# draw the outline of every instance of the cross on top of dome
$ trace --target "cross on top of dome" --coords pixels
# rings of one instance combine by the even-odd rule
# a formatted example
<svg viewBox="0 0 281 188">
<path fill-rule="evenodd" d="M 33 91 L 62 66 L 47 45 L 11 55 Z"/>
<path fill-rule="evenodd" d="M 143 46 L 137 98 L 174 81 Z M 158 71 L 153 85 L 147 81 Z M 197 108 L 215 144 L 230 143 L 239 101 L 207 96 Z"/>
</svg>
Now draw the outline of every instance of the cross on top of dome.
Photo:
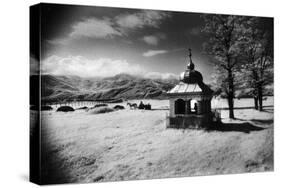
<svg viewBox="0 0 281 188">
<path fill-rule="evenodd" d="M 192 55 L 191 51 L 192 51 L 189 47 L 189 63 L 187 64 L 187 68 L 190 70 L 194 70 L 194 63 L 192 61 Z"/>
<path fill-rule="evenodd" d="M 198 71 L 194 69 L 195 67 L 192 60 L 192 56 L 191 49 L 189 49 L 188 48 L 189 52 L 187 59 L 189 59 L 186 70 L 180 74 L 179 82 L 174 88 L 169 91 L 168 90 L 168 95 L 173 97 L 180 96 L 185 96 L 190 98 L 195 97 L 204 97 L 204 99 L 210 99 L 212 96 L 213 91 L 203 82 L 203 78 L 202 74 Z"/>
<path fill-rule="evenodd" d="M 203 82 L 203 78 L 200 72 L 199 72 L 195 70 L 194 71 L 195 66 L 192 60 L 192 55 L 190 47 L 189 50 L 189 61 L 187 65 L 187 69 L 182 73 L 181 73 L 180 77 L 180 81 L 184 82 L 185 83 L 199 83 Z"/>
</svg>

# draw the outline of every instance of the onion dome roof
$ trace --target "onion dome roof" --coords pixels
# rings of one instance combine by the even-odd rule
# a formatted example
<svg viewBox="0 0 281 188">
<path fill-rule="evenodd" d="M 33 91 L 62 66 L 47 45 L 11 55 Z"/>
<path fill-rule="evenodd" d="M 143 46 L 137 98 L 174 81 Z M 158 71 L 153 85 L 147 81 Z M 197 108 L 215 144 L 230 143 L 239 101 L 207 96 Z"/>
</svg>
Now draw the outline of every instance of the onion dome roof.
<svg viewBox="0 0 281 188">
<path fill-rule="evenodd" d="M 203 78 L 202 74 L 198 71 L 195 70 L 195 66 L 193 62 L 192 63 L 191 54 L 191 50 L 188 51 L 190 51 L 189 58 L 190 60 L 188 64 L 187 65 L 187 69 L 183 72 L 180 74 L 180 81 L 181 81 L 185 83 L 201 83 L 203 82 Z"/>
<path fill-rule="evenodd" d="M 195 66 L 191 58 L 191 51 L 189 48 L 189 62 L 187 65 L 187 69 L 183 72 L 180 75 L 180 83 L 178 84 L 173 88 L 169 91 L 166 93 L 170 96 L 177 96 L 181 95 L 190 96 L 202 96 L 210 98 L 212 95 L 213 91 L 203 82 L 203 78 L 202 74 L 198 71 L 195 70 Z"/>
<path fill-rule="evenodd" d="M 188 71 L 190 70 L 186 70 L 186 71 L 181 73 L 180 76 L 180 81 L 184 82 L 185 83 L 199 83 L 203 82 L 203 78 L 202 74 L 198 71 L 194 70 Z"/>
</svg>

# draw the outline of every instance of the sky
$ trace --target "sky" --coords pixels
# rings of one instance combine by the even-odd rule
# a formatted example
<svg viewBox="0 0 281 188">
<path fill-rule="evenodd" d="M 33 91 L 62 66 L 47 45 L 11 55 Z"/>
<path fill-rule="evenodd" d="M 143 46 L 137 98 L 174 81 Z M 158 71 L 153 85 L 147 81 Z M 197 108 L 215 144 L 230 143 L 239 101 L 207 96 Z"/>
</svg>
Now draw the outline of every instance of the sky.
<svg viewBox="0 0 281 188">
<path fill-rule="evenodd" d="M 204 24 L 202 14 L 178 12 L 134 9 L 68 5 L 47 4 L 43 4 L 41 15 L 41 65 L 42 73 L 58 75 L 75 75 L 83 77 L 107 77 L 122 73 L 126 73 L 136 75 L 153 78 L 163 78 L 178 77 L 180 73 L 185 70 L 188 58 L 188 49 L 192 48 L 192 58 L 195 65 L 195 69 L 202 73 L 205 82 L 210 82 L 213 67 L 207 57 L 203 52 L 202 45 L 205 40 L 201 30 Z"/>
</svg>

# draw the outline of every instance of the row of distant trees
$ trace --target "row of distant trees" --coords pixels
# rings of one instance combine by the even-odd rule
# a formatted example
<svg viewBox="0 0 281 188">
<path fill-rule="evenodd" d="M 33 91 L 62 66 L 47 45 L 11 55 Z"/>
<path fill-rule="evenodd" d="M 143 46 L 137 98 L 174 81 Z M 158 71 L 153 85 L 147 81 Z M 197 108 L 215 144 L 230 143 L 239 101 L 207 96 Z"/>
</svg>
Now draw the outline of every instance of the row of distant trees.
<svg viewBox="0 0 281 188">
<path fill-rule="evenodd" d="M 229 117 L 234 119 L 234 104 L 235 92 L 239 87 L 250 88 L 256 109 L 262 111 L 263 109 L 263 101 L 264 89 L 266 85 L 273 83 L 273 19 L 269 18 L 223 15 L 222 15 L 204 15 L 205 24 L 202 31 L 206 36 L 207 41 L 203 46 L 206 53 L 212 57 L 216 72 L 214 75 L 213 80 L 217 87 L 221 89 L 225 94 L 227 98 L 229 107 Z"/>
</svg>

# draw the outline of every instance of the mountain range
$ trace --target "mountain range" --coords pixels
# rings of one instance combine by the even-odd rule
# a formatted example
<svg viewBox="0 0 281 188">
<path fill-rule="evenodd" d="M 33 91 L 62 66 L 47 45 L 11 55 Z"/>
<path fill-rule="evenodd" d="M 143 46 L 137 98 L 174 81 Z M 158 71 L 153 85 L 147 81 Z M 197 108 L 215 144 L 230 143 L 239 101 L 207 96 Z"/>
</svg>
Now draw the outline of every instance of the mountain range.
<svg viewBox="0 0 281 188">
<path fill-rule="evenodd" d="M 178 83 L 178 80 L 174 78 L 165 79 L 147 78 L 125 74 L 119 74 L 112 77 L 103 78 L 99 77 L 86 78 L 75 76 L 65 76 L 45 75 L 41 75 L 41 98 L 42 102 L 57 102 L 79 100 L 101 100 L 124 99 L 161 99 L 166 98 L 164 94 Z M 39 93 L 34 91 L 38 91 L 38 82 L 39 76 L 35 75 L 31 76 L 30 97 L 31 104 L 37 104 L 39 100 Z M 236 97 L 243 98 L 251 97 L 252 92 L 250 88 L 240 86 L 242 87 L 236 89 Z M 266 87 L 264 93 L 266 95 L 273 96 L 273 84 Z M 214 90 L 216 95 L 221 95 L 224 99 L 225 95 L 211 86 L 210 87 Z"/>
<path fill-rule="evenodd" d="M 97 77 L 91 78 L 84 78 L 76 76 L 63 76 L 45 75 L 41 75 L 41 91 L 42 101 L 47 102 L 51 102 L 71 100 L 97 100 L 120 99 L 127 99 L 150 98 L 162 98 L 165 96 L 163 94 L 174 86 L 178 81 L 175 79 L 157 79 L 143 78 L 139 76 L 134 76 L 127 74 L 119 74 L 113 77 L 101 78 Z"/>
</svg>

